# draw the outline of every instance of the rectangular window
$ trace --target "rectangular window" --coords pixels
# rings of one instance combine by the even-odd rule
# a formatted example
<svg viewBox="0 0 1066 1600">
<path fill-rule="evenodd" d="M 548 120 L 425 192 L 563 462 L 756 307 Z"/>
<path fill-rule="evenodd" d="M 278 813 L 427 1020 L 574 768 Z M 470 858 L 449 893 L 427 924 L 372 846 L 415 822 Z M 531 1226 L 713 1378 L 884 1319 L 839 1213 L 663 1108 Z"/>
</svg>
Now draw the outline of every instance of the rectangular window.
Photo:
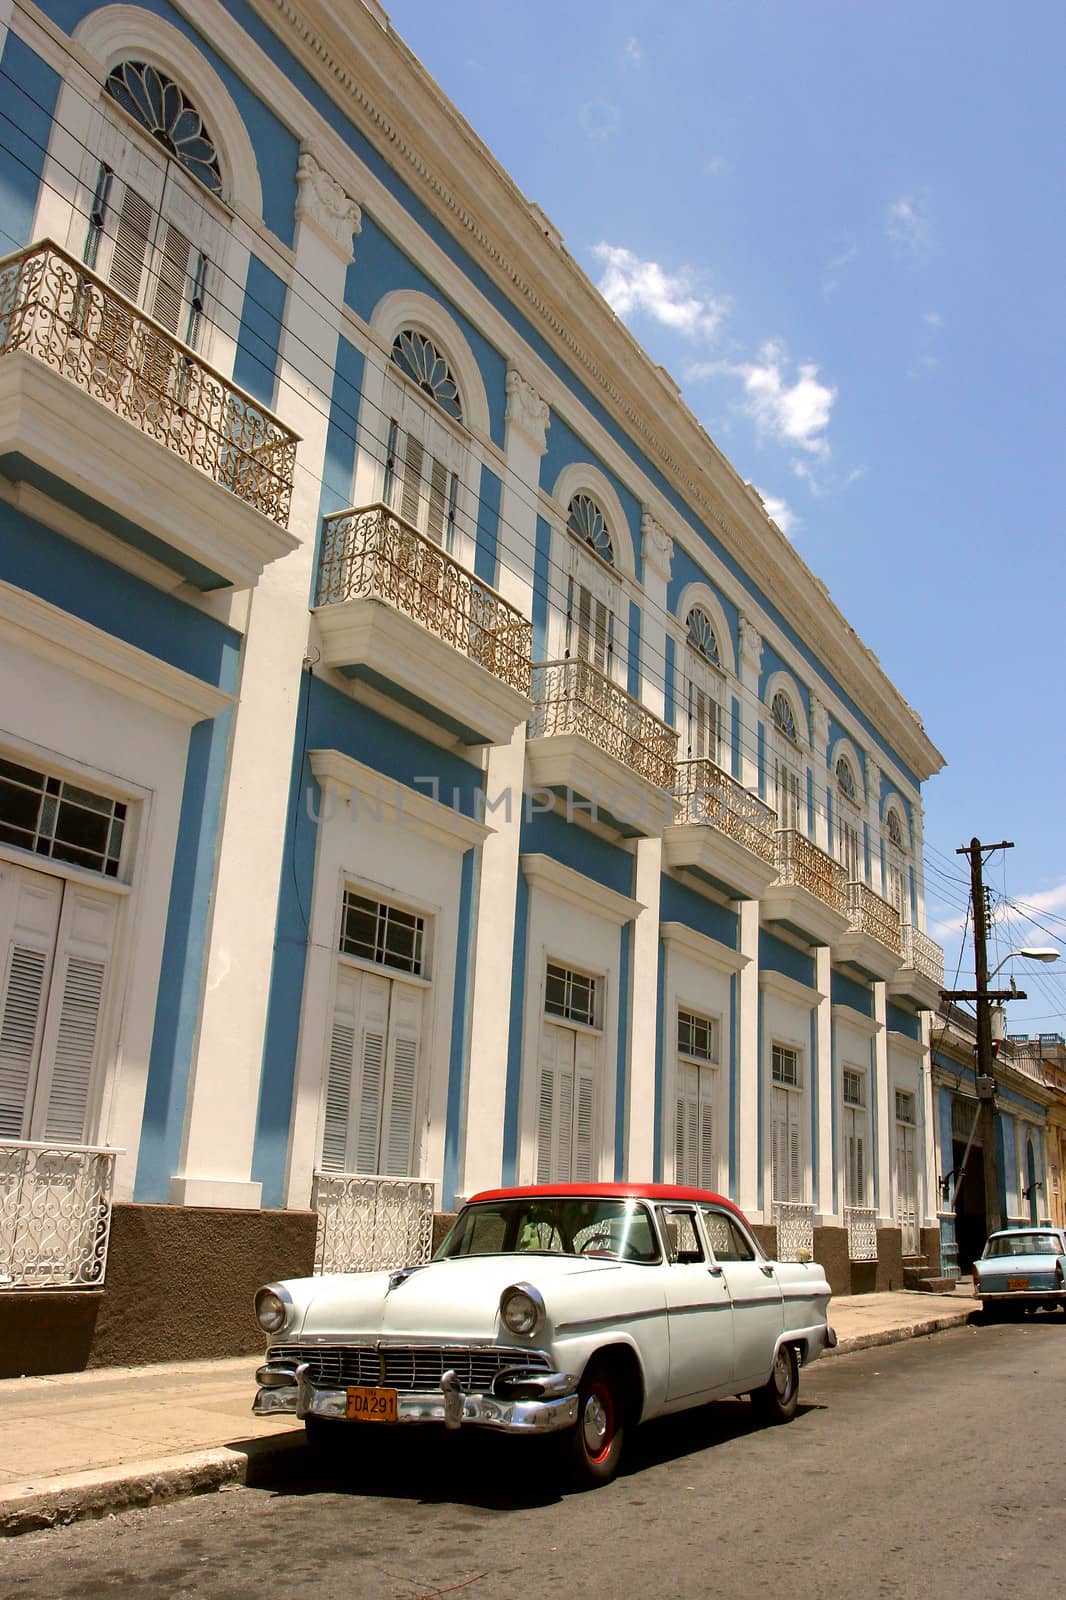
<svg viewBox="0 0 1066 1600">
<path fill-rule="evenodd" d="M 802 1120 L 805 1109 L 803 1096 L 785 1087 L 775 1086 L 772 1091 L 771 1128 L 772 1200 L 782 1203 L 802 1203 L 804 1199 L 803 1133 Z"/>
<path fill-rule="evenodd" d="M 800 775 L 786 762 L 777 757 L 774 768 L 774 781 L 775 809 L 777 813 L 779 828 L 802 831 Z"/>
<path fill-rule="evenodd" d="M 717 1019 L 679 1009 L 677 1024 L 677 1048 L 680 1053 L 708 1063 L 717 1064 L 719 1057 L 719 1025 Z"/>
<path fill-rule="evenodd" d="M 597 1026 L 597 980 L 593 977 L 549 962 L 547 968 L 545 998 L 545 1013 L 592 1027 Z"/>
<path fill-rule="evenodd" d="M 599 1173 L 599 1039 L 594 1035 L 544 1021 L 541 1032 L 537 1118 L 537 1183 L 595 1181 Z"/>
<path fill-rule="evenodd" d="M 415 1174 L 417 1155 L 416 1137 L 423 989 L 398 980 L 340 965 L 329 1041 L 320 1166 L 326 1171 L 405 1177 Z"/>
<path fill-rule="evenodd" d="M 790 1087 L 800 1087 L 800 1075 L 799 1052 L 791 1048 L 775 1044 L 772 1048 L 772 1076 L 773 1082 Z"/>
<path fill-rule="evenodd" d="M 11 761 L 0 759 L 0 840 L 54 860 L 68 863 L 114 878 L 118 876 L 127 807 L 125 803 Z"/>
<path fill-rule="evenodd" d="M 857 1107 L 861 1107 L 865 1105 L 863 1073 L 844 1067 L 843 1074 L 843 1099 L 845 1105 Z"/>
<path fill-rule="evenodd" d="M 715 698 L 705 689 L 690 681 L 688 714 L 689 722 L 689 732 L 687 754 L 690 759 L 709 759 L 718 765 L 720 753 L 720 708 Z"/>
<path fill-rule="evenodd" d="M 862 879 L 860 844 L 858 829 L 843 817 L 840 817 L 836 828 L 838 859 L 845 870 L 848 881 L 858 881 Z"/>
<path fill-rule="evenodd" d="M 340 943 L 340 952 L 417 976 L 423 976 L 425 950 L 425 917 L 372 900 L 352 890 L 346 890 L 344 895 Z"/>
<path fill-rule="evenodd" d="M 895 1118 L 897 1122 L 915 1125 L 916 1120 L 914 1095 L 908 1092 L 895 1090 Z"/>
</svg>

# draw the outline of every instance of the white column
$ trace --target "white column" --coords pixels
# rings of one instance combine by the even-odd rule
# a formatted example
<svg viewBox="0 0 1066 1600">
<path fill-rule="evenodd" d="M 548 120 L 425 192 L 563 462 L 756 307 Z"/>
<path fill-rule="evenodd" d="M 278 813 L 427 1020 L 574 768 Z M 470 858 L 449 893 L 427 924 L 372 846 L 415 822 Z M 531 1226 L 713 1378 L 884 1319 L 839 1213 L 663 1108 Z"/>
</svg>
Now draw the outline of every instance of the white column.
<svg viewBox="0 0 1066 1600">
<path fill-rule="evenodd" d="M 520 830 L 522 818 L 526 728 L 521 724 L 508 745 L 491 748 L 487 758 L 485 821 L 494 830 L 482 848 L 463 1148 L 459 1184 L 463 1197 L 499 1183 L 501 1178 Z M 506 468 L 502 486 L 500 520 L 502 553 L 496 582 L 500 593 L 528 618 L 532 614 L 533 578 L 540 459 L 545 451 L 550 408 L 514 367 L 508 369 L 505 447 Z"/>
<path fill-rule="evenodd" d="M 191 1073 L 179 1170 L 171 1182 L 170 1200 L 179 1204 L 256 1207 L 261 1187 L 250 1179 L 297 711 L 303 664 L 308 648 L 308 608 L 324 457 L 345 276 L 360 223 L 359 209 L 308 150 L 300 157 L 294 278 L 288 296 L 278 364 L 277 413 L 299 436 L 290 526 L 303 542 L 291 555 L 267 568 L 250 602 L 218 865 L 198 1046 Z"/>
<path fill-rule="evenodd" d="M 827 710 L 819 698 L 813 694 L 810 698 L 811 712 L 811 746 L 813 801 L 814 806 L 812 836 L 815 843 L 823 850 L 829 849 L 829 834 L 826 796 L 829 723 Z"/>
<path fill-rule="evenodd" d="M 739 671 L 741 783 L 755 792 L 758 785 L 758 749 L 759 685 L 762 651 L 762 639 L 756 627 L 745 615 L 740 616 L 740 654 Z M 767 797 L 772 805 L 772 795 L 767 792 Z"/>
<path fill-rule="evenodd" d="M 865 756 L 866 791 L 866 813 L 865 818 L 868 830 L 870 851 L 870 869 L 869 884 L 882 898 L 886 898 L 886 888 L 882 867 L 880 817 L 881 769 L 867 752 Z"/>
<path fill-rule="evenodd" d="M 635 1180 L 653 1173 L 654 1143 L 658 976 L 662 853 L 662 838 L 652 837 L 637 841 L 635 898 L 643 907 L 633 925 L 630 1053 L 626 1101 L 624 1175 Z M 642 517 L 642 553 L 644 574 L 641 643 L 641 701 L 660 718 L 665 710 L 664 688 L 655 668 L 665 656 L 667 596 L 673 553 L 672 539 L 647 510 Z"/>
<path fill-rule="evenodd" d="M 733 1109 L 737 1146 L 737 1193 L 734 1197 L 742 1210 L 754 1216 L 758 1213 L 759 1107 L 758 1089 L 759 1073 L 763 1070 L 759 1052 L 759 905 L 754 900 L 740 903 L 740 953 L 748 959 L 739 975 L 738 990 L 736 1102 Z M 770 1191 L 767 1187 L 765 1198 L 767 1216 L 770 1208 Z"/>
<path fill-rule="evenodd" d="M 874 1016 L 877 1030 L 874 1037 L 874 1089 L 877 1111 L 877 1150 L 878 1154 L 876 1206 L 879 1226 L 893 1226 L 896 1222 L 892 1194 L 892 1132 L 894 1124 L 894 1106 L 891 1102 L 889 1088 L 888 1049 L 886 1023 L 887 1015 L 887 989 L 883 981 L 873 984 Z"/>
<path fill-rule="evenodd" d="M 913 864 L 915 879 L 915 895 L 916 903 L 914 915 L 915 925 L 925 931 L 925 905 L 923 855 L 924 821 L 924 809 L 919 799 L 914 799 L 911 808 L 911 860 Z"/>
<path fill-rule="evenodd" d="M 833 1100 L 834 1087 L 831 988 L 831 950 L 827 947 L 817 947 L 815 951 L 816 986 L 819 996 L 816 1007 L 817 1075 L 817 1179 L 812 1192 L 816 1225 L 828 1225 L 837 1219 L 837 1199 L 834 1185 Z"/>
</svg>

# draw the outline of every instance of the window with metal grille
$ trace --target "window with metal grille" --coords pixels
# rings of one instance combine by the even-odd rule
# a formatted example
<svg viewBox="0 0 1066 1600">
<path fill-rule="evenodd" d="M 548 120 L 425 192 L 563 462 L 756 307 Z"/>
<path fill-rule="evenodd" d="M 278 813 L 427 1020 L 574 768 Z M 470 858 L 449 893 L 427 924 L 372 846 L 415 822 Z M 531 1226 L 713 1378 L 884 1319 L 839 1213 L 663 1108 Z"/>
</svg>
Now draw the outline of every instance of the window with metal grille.
<svg viewBox="0 0 1066 1600">
<path fill-rule="evenodd" d="M 422 976 L 425 956 L 425 917 L 370 899 L 352 890 L 345 890 L 339 948 L 342 953 L 414 975 Z"/>
<path fill-rule="evenodd" d="M 545 1013 L 573 1022 L 593 1026 L 597 1026 L 597 980 L 593 977 L 550 962 L 547 966 L 545 998 Z"/>
<path fill-rule="evenodd" d="M 794 743 L 798 743 L 798 736 L 796 719 L 791 705 L 784 692 L 778 691 L 773 697 L 771 705 L 771 718 L 775 729 Z"/>
<path fill-rule="evenodd" d="M 612 536 L 603 512 L 594 499 L 587 494 L 579 493 L 571 499 L 568 509 L 567 529 L 610 565 L 614 565 L 615 559 Z"/>
<path fill-rule="evenodd" d="M 797 1050 L 775 1043 L 772 1047 L 772 1078 L 774 1082 L 787 1087 L 800 1087 L 800 1058 Z"/>
<path fill-rule="evenodd" d="M 406 328 L 397 334 L 392 347 L 391 358 L 394 364 L 453 419 L 461 422 L 463 418 L 462 404 L 458 386 L 445 356 L 430 338 L 411 328 Z"/>
<path fill-rule="evenodd" d="M 719 1026 L 718 1019 L 679 1009 L 677 1020 L 677 1048 L 680 1053 L 710 1063 L 717 1063 L 719 1058 Z"/>
<path fill-rule="evenodd" d="M 118 877 L 127 812 L 127 804 L 38 770 L 0 758 L 0 840 L 54 860 L 61 861 L 112 877 Z"/>
<path fill-rule="evenodd" d="M 912 1124 L 916 1122 L 915 1107 L 915 1099 L 912 1093 L 896 1090 L 895 1095 L 895 1118 L 897 1122 Z"/>
<path fill-rule="evenodd" d="M 843 1099 L 845 1105 L 860 1107 L 865 1105 L 864 1080 L 864 1075 L 856 1070 L 845 1068 L 843 1072 Z"/>
</svg>

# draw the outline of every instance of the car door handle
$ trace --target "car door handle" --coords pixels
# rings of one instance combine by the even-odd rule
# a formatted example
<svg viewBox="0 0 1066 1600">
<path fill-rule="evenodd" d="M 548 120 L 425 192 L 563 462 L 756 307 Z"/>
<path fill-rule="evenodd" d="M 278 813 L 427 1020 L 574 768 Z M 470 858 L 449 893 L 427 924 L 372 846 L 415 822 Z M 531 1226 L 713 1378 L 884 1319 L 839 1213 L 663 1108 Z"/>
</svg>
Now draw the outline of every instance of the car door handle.
<svg viewBox="0 0 1066 1600">
<path fill-rule="evenodd" d="M 766 1277 L 773 1277 L 773 1267 L 768 1264 L 760 1264 L 760 1270 Z"/>
<path fill-rule="evenodd" d="M 723 1277 L 723 1268 L 719 1265 L 715 1264 L 708 1267 L 709 1274 L 716 1277 Z"/>
</svg>

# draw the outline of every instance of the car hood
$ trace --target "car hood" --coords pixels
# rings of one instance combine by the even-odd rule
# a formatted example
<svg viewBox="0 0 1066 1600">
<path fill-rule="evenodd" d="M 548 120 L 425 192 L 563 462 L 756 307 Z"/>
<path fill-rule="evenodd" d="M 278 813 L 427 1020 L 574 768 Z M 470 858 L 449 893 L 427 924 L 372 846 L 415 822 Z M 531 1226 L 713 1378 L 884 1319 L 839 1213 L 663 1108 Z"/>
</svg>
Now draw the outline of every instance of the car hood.
<svg viewBox="0 0 1066 1600">
<path fill-rule="evenodd" d="M 531 1253 L 450 1258 L 419 1267 L 390 1289 L 390 1272 L 338 1274 L 292 1281 L 285 1285 L 301 1315 L 283 1336 L 354 1338 L 367 1334 L 394 1339 L 493 1340 L 503 1334 L 497 1310 L 504 1289 L 519 1282 L 533 1285 L 545 1300 L 550 1326 L 536 1335 L 538 1343 L 557 1323 L 578 1313 L 587 1315 L 593 1305 L 607 1304 L 624 1313 L 655 1302 L 654 1269 L 606 1260 L 540 1255 Z"/>
</svg>

